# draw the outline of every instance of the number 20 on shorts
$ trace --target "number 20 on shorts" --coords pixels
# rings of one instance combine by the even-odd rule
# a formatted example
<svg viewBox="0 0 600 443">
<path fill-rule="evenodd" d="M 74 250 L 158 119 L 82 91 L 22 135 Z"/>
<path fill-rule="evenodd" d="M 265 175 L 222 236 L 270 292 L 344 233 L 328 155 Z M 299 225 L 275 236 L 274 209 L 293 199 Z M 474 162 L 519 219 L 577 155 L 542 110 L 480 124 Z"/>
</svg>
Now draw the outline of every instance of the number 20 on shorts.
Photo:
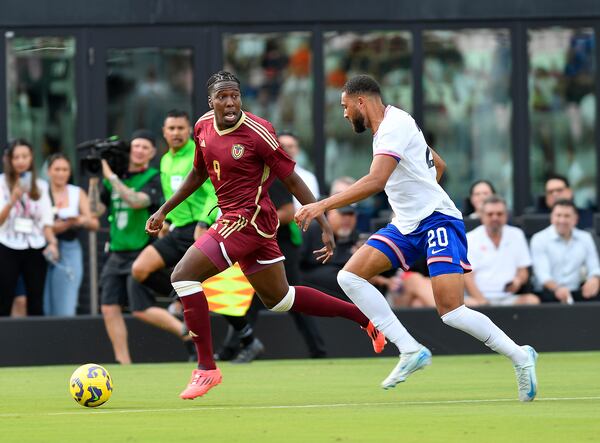
<svg viewBox="0 0 600 443">
<path fill-rule="evenodd" d="M 440 227 L 436 229 L 432 229 L 427 232 L 428 242 L 428 247 L 433 248 L 437 246 L 441 246 L 444 247 L 448 246 L 448 239 L 447 232 L 445 227 Z"/>
</svg>

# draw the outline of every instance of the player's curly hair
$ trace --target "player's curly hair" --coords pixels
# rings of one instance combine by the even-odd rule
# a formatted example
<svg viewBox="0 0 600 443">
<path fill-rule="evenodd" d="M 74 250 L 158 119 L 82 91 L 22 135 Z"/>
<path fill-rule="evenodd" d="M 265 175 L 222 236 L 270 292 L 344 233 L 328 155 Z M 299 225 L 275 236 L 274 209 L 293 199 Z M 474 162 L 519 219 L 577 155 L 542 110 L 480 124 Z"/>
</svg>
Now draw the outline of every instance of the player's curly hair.
<svg viewBox="0 0 600 443">
<path fill-rule="evenodd" d="M 218 71 L 210 76 L 206 83 L 208 93 L 210 94 L 215 84 L 220 82 L 227 81 L 231 81 L 237 83 L 238 87 L 240 86 L 240 82 L 235 75 L 227 71 Z"/>
<path fill-rule="evenodd" d="M 381 96 L 381 92 L 379 84 L 371 77 L 367 75 L 357 75 L 346 82 L 341 91 L 349 95 L 363 94 L 376 95 Z"/>
</svg>

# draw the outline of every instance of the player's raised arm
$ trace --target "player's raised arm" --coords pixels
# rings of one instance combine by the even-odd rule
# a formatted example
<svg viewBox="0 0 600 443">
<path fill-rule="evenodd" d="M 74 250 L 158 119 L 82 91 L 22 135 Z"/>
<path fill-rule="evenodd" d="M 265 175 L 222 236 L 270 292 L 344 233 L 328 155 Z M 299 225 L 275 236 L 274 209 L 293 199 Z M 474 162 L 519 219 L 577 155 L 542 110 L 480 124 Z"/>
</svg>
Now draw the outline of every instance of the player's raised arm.
<svg viewBox="0 0 600 443">
<path fill-rule="evenodd" d="M 208 173 L 203 160 L 195 162 L 194 166 L 181 185 L 169 200 L 168 200 L 147 220 L 146 227 L 146 232 L 150 235 L 158 235 L 166 217 L 170 212 L 199 188 L 205 182 L 208 177 Z"/>
<path fill-rule="evenodd" d="M 295 219 L 302 230 L 306 231 L 311 221 L 320 216 L 328 210 L 343 207 L 362 200 L 383 190 L 388 179 L 398 164 L 396 158 L 386 155 L 376 155 L 373 160 L 369 173 L 353 184 L 347 189 L 318 202 L 305 205 L 296 212 Z M 300 199 L 299 201 L 304 204 Z"/>
</svg>

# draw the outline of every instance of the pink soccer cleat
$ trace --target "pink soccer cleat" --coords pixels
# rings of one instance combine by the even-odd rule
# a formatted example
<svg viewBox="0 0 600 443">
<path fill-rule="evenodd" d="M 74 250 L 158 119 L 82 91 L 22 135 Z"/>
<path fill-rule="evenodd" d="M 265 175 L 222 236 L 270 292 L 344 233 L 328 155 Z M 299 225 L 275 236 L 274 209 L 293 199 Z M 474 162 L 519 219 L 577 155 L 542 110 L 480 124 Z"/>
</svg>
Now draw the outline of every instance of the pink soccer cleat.
<svg viewBox="0 0 600 443">
<path fill-rule="evenodd" d="M 179 394 L 180 398 L 185 399 L 193 399 L 204 395 L 212 388 L 221 383 L 222 379 L 221 371 L 217 368 L 212 370 L 205 370 L 195 369 L 192 373 L 190 382 L 184 391 Z"/>
</svg>

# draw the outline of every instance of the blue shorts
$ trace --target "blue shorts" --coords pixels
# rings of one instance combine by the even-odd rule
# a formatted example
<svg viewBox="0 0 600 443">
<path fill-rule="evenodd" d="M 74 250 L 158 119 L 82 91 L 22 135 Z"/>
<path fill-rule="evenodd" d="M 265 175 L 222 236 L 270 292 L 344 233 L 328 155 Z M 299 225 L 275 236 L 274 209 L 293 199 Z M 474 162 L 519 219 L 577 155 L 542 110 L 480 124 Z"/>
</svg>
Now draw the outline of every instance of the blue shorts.
<svg viewBox="0 0 600 443">
<path fill-rule="evenodd" d="M 407 271 L 416 260 L 426 254 L 430 277 L 446 274 L 471 272 L 471 266 L 467 258 L 467 243 L 464 224 L 462 220 L 438 212 L 434 213 L 422 220 L 416 230 L 406 235 L 402 234 L 397 227 L 390 223 L 385 227 L 379 230 L 368 239 L 365 243 L 385 253 L 395 269 L 399 267 Z"/>
</svg>

